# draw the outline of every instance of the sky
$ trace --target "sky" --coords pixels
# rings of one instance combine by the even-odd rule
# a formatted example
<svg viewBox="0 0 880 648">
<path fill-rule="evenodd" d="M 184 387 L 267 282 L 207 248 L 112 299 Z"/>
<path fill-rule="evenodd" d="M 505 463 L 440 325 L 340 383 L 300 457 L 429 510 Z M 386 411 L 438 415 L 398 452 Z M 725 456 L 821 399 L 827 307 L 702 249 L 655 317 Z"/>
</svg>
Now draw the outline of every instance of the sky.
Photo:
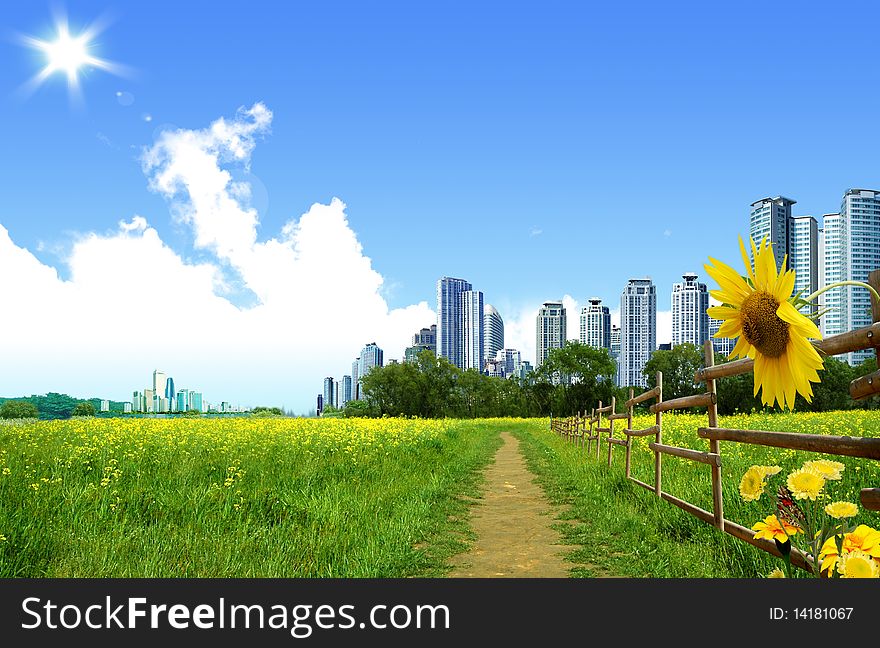
<svg viewBox="0 0 880 648">
<path fill-rule="evenodd" d="M 468 279 L 505 318 L 507 344 L 534 360 L 534 314 L 544 301 L 566 299 L 570 337 L 577 337 L 578 308 L 595 295 L 616 313 L 627 278 L 649 276 L 658 287 L 658 343 L 670 340 L 671 285 L 688 271 L 702 275 L 709 256 L 737 264 L 737 236 L 747 236 L 749 204 L 779 194 L 796 200 L 794 215 L 834 212 L 849 187 L 878 188 L 878 43 L 871 30 L 880 10 L 870 2 L 606 3 L 574 2 L 315 2 L 183 3 L 158 1 L 148 3 L 8 1 L 0 21 L 0 165 L 0 396 L 62 391 L 77 396 L 128 400 L 160 367 L 181 387 L 201 389 L 207 400 L 309 411 L 326 375 L 341 379 L 364 344 L 376 340 L 389 358 L 400 358 L 413 333 L 436 320 L 436 279 L 445 275 Z M 76 93 L 59 70 L 36 82 L 48 59 L 33 39 L 51 43 L 64 23 L 72 36 L 89 32 L 88 54 L 96 61 L 79 69 Z"/>
</svg>

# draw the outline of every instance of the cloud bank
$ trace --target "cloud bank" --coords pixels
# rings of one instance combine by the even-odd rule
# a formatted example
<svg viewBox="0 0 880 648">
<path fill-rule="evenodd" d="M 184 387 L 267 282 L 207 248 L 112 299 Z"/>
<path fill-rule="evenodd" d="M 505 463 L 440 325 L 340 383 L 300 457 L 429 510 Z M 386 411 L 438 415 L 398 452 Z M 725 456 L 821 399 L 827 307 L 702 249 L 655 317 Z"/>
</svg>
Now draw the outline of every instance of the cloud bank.
<svg viewBox="0 0 880 648">
<path fill-rule="evenodd" d="M 248 167 L 259 138 L 269 133 L 273 113 L 260 102 L 204 129 L 164 131 L 143 154 L 142 161 L 149 188 L 167 199 L 173 217 L 192 230 L 194 248 L 205 252 L 209 260 L 194 264 L 167 246 L 142 214 L 120 221 L 114 233 L 88 235 L 75 242 L 67 260 L 70 280 L 61 280 L 57 271 L 14 243 L 6 229 L 0 224 L 0 289 L 14 309 L 0 318 L 0 394 L 11 396 L 60 390 L 78 396 L 127 400 L 148 385 L 152 370 L 158 367 L 175 378 L 176 386 L 201 390 L 210 402 L 224 400 L 245 405 L 282 405 L 303 413 L 312 407 L 326 374 L 341 379 L 364 344 L 375 340 L 390 358 L 401 357 L 411 334 L 437 319 L 425 302 L 392 310 L 382 296 L 383 282 L 348 223 L 343 202 L 335 197 L 329 205 L 315 203 L 306 213 L 287 222 L 275 238 L 258 242 L 259 215 L 250 204 L 250 185 L 234 180 L 229 168 Z M 237 307 L 235 297 L 248 293 L 252 307 Z"/>
</svg>

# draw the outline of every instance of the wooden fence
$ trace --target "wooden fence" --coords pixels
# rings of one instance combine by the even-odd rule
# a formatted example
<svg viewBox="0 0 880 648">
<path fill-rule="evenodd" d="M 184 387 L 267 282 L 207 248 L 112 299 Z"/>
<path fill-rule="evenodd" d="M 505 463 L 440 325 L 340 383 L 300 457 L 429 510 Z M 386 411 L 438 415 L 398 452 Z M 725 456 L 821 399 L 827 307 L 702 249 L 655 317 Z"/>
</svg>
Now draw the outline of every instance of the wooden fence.
<svg viewBox="0 0 880 648">
<path fill-rule="evenodd" d="M 617 412 L 615 399 L 608 405 L 599 404 L 588 416 L 579 414 L 573 417 L 551 420 L 551 429 L 592 455 L 592 443 L 596 446 L 596 459 L 600 458 L 602 440 L 607 445 L 607 464 L 611 466 L 615 445 L 625 450 L 625 472 L 628 479 L 687 512 L 727 533 L 774 555 L 781 556 L 774 541 L 754 538 L 754 531 L 724 517 L 722 493 L 722 458 L 720 440 L 829 454 L 880 460 L 880 438 L 860 438 L 755 430 L 732 429 L 718 427 L 716 382 L 720 379 L 753 371 L 753 360 L 745 359 L 714 366 L 714 350 L 710 339 L 704 345 L 705 367 L 695 373 L 695 383 L 705 383 L 705 393 L 663 401 L 662 372 L 656 374 L 656 387 L 635 397 L 631 388 L 623 412 Z M 662 487 L 662 459 L 665 454 L 709 465 L 711 473 L 713 511 L 708 511 L 664 491 Z M 663 443 L 663 412 L 696 407 L 706 408 L 707 425 L 696 430 L 698 437 L 708 441 L 708 451 L 700 451 L 668 445 Z M 874 302 L 873 325 L 813 343 L 820 353 L 829 356 L 874 348 L 880 359 L 880 308 Z M 653 485 L 635 479 L 630 473 L 633 438 L 654 437 L 649 446 L 655 456 Z M 851 382 L 850 393 L 853 398 L 859 399 L 880 393 L 880 370 Z M 655 415 L 655 425 L 642 429 L 632 429 L 634 405 L 653 401 L 648 410 Z M 880 488 L 863 488 L 860 494 L 861 505 L 866 509 L 880 512 Z M 792 548 L 791 563 L 810 572 L 810 562 L 798 549 Z M 614 423 L 619 420 L 627 421 L 621 437 L 614 437 Z M 880 270 L 872 274 L 872 285 L 880 276 Z"/>
</svg>

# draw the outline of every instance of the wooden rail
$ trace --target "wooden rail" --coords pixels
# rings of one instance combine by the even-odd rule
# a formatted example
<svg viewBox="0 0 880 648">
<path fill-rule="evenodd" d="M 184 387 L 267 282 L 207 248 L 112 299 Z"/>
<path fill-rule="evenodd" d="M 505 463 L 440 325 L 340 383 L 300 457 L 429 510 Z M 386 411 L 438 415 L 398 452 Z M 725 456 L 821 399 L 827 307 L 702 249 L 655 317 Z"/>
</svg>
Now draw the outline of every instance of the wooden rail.
<svg viewBox="0 0 880 648">
<path fill-rule="evenodd" d="M 692 407 L 705 407 L 716 403 L 716 398 L 714 394 L 708 393 L 704 393 L 660 402 L 650 406 L 649 411 L 652 413 L 663 412 L 678 409 L 684 409 Z"/>
<path fill-rule="evenodd" d="M 683 458 L 698 462 L 716 466 L 721 466 L 721 459 L 719 454 L 703 452 L 694 450 L 654 443 L 650 443 L 649 446 L 652 450 L 666 454 Z"/>
<path fill-rule="evenodd" d="M 748 430 L 724 428 L 698 428 L 697 432 L 700 437 L 721 441 L 730 441 L 822 453 L 876 459 L 880 459 L 880 438 L 846 437 L 770 431 Z"/>
</svg>

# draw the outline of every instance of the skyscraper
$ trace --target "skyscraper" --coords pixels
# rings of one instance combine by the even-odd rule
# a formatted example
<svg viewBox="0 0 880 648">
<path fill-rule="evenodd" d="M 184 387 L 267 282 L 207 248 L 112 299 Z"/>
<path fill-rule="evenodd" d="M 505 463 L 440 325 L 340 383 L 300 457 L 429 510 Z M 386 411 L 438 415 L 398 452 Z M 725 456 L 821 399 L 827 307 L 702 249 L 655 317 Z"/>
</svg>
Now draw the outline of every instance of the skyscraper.
<svg viewBox="0 0 880 648">
<path fill-rule="evenodd" d="M 352 395 L 351 393 L 352 400 L 360 400 L 361 398 L 360 384 L 359 380 L 360 356 L 352 363 L 351 373 L 352 387 Z"/>
<path fill-rule="evenodd" d="M 166 380 L 165 394 L 164 395 L 165 399 L 168 404 L 169 411 L 173 411 L 175 408 L 175 394 L 174 383 L 173 378 L 169 376 Z"/>
<path fill-rule="evenodd" d="M 333 377 L 326 377 L 324 380 L 323 402 L 325 407 L 334 406 L 335 398 L 334 394 L 335 390 L 335 383 Z"/>
<path fill-rule="evenodd" d="M 689 342 L 700 349 L 709 336 L 709 319 L 707 313 L 709 302 L 709 296 L 706 284 L 697 282 L 698 275 L 694 273 L 684 273 L 682 282 L 673 284 L 672 291 L 672 347 Z"/>
<path fill-rule="evenodd" d="M 143 393 L 144 403 L 144 412 L 154 412 L 154 391 L 151 389 L 145 389 Z"/>
<path fill-rule="evenodd" d="M 318 393 L 317 398 L 317 406 L 316 411 L 319 416 L 322 414 L 323 410 L 323 395 Z"/>
<path fill-rule="evenodd" d="M 840 214 L 827 214 L 823 223 L 824 237 L 825 285 L 843 281 L 859 281 L 866 282 L 871 271 L 880 268 L 880 191 L 863 189 L 849 189 L 842 198 Z M 834 309 L 825 315 L 824 334 L 830 336 L 870 325 L 872 321 L 870 293 L 864 288 L 853 286 L 842 286 L 825 293 L 825 307 Z M 847 354 L 843 358 L 854 366 L 875 354 L 872 349 Z"/>
<path fill-rule="evenodd" d="M 132 412 L 141 412 L 145 411 L 144 404 L 144 397 L 141 391 L 134 391 L 132 398 Z"/>
<path fill-rule="evenodd" d="M 201 392 L 194 391 L 190 391 L 188 398 L 188 409 L 192 411 L 205 412 L 206 410 L 203 401 L 203 396 Z"/>
<path fill-rule="evenodd" d="M 593 297 L 588 300 L 589 305 L 582 308 L 580 316 L 580 332 L 579 339 L 580 343 L 596 348 L 611 349 L 611 324 L 609 307 L 601 305 L 601 298 Z"/>
<path fill-rule="evenodd" d="M 436 353 L 437 337 L 437 324 L 433 324 L 428 328 L 422 328 L 418 333 L 414 334 L 411 343 L 412 346 L 422 346 L 429 347 L 432 351 Z"/>
<path fill-rule="evenodd" d="M 751 204 L 749 233 L 757 246 L 766 238 L 772 245 L 776 262 L 777 268 L 781 267 L 785 256 L 789 253 L 790 221 L 792 216 L 791 209 L 796 201 L 780 196 L 763 198 Z"/>
<path fill-rule="evenodd" d="M 484 303 L 482 291 L 468 290 L 461 294 L 464 308 L 463 319 L 464 347 L 463 369 L 475 369 L 482 372 L 483 366 L 485 340 L 484 335 Z"/>
<path fill-rule="evenodd" d="M 465 349 L 464 314 L 465 308 L 463 293 L 472 290 L 472 284 L 462 279 L 447 277 L 443 277 L 437 281 L 437 357 L 443 357 L 459 368 L 465 368 Z"/>
<path fill-rule="evenodd" d="M 352 377 L 348 375 L 343 375 L 342 382 L 341 396 L 340 405 L 344 407 L 346 403 L 352 399 Z"/>
<path fill-rule="evenodd" d="M 383 350 L 377 346 L 375 342 L 370 342 L 361 351 L 359 359 L 358 371 L 359 389 L 359 398 L 363 400 L 363 380 L 367 373 L 375 367 L 383 367 Z"/>
<path fill-rule="evenodd" d="M 505 377 L 512 377 L 518 372 L 521 364 L 521 353 L 515 349 L 502 349 L 496 352 L 496 360 L 502 363 Z"/>
<path fill-rule="evenodd" d="M 543 304 L 536 318 L 536 368 L 541 366 L 549 354 L 550 349 L 561 348 L 565 345 L 567 325 L 566 310 L 561 302 L 554 302 L 550 301 Z"/>
<path fill-rule="evenodd" d="M 788 268 L 794 270 L 796 274 L 794 293 L 802 292 L 804 298 L 819 289 L 819 244 L 818 225 L 816 219 L 811 216 L 791 217 L 789 229 Z M 807 315 L 816 312 L 816 307 L 805 307 L 800 311 Z"/>
<path fill-rule="evenodd" d="M 154 396 L 164 397 L 166 392 L 167 377 L 164 372 L 157 369 L 153 371 L 153 387 L 152 391 Z"/>
<path fill-rule="evenodd" d="M 647 387 L 647 382 L 642 370 L 656 347 L 656 288 L 650 279 L 630 279 L 621 296 L 621 345 L 618 383 L 622 386 Z"/>
<path fill-rule="evenodd" d="M 484 357 L 485 360 L 494 360 L 498 351 L 504 348 L 504 325 L 503 320 L 498 312 L 492 305 L 486 304 L 484 307 L 484 346 L 485 344 Z"/>
<path fill-rule="evenodd" d="M 188 389 L 181 389 L 176 392 L 175 399 L 176 401 L 175 410 L 179 412 L 184 412 L 188 411 L 189 407 Z"/>
</svg>

